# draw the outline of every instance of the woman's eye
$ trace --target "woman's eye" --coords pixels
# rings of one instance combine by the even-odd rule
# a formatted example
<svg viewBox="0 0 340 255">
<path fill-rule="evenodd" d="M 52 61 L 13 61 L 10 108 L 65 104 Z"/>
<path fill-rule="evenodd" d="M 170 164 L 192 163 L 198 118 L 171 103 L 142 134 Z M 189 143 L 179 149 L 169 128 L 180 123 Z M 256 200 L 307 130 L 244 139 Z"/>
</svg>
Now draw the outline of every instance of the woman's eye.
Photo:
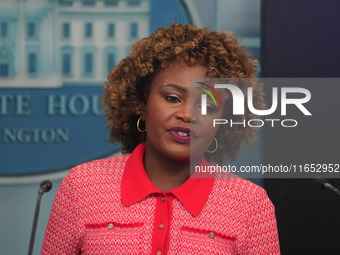
<svg viewBox="0 0 340 255">
<path fill-rule="evenodd" d="M 213 105 L 208 105 L 210 104 L 206 105 L 206 110 L 207 114 L 211 114 L 216 112 L 217 110 L 217 108 Z M 201 109 L 202 106 L 200 104 L 199 108 Z"/>
<path fill-rule="evenodd" d="M 179 97 L 174 96 L 165 96 L 165 98 L 168 102 L 173 103 L 178 103 L 182 101 L 178 98 Z"/>
<path fill-rule="evenodd" d="M 215 107 L 210 105 L 207 105 L 207 113 L 211 113 L 215 112 Z"/>
</svg>

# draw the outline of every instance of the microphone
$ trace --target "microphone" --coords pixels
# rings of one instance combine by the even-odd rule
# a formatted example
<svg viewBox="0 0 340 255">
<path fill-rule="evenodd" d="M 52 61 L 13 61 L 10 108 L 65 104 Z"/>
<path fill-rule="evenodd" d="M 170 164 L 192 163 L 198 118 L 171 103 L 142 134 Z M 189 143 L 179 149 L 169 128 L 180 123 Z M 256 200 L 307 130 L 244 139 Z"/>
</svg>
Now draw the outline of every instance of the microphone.
<svg viewBox="0 0 340 255">
<path fill-rule="evenodd" d="M 45 181 L 41 182 L 39 190 L 39 193 L 43 193 L 42 194 L 46 192 L 49 192 L 52 188 L 52 182 L 48 180 L 43 180 Z"/>
<path fill-rule="evenodd" d="M 32 254 L 35 236 L 37 225 L 38 218 L 39 214 L 41 197 L 45 192 L 49 192 L 52 188 L 52 182 L 49 180 L 45 180 L 41 182 L 38 192 L 38 196 L 37 198 L 35 211 L 32 229 L 30 240 L 28 255 L 30 255 Z"/>
<path fill-rule="evenodd" d="M 319 185 L 322 190 L 325 190 L 330 192 L 340 197 L 340 191 L 335 187 L 326 180 L 328 179 L 320 178 L 315 178 L 314 181 L 317 185 Z"/>
</svg>

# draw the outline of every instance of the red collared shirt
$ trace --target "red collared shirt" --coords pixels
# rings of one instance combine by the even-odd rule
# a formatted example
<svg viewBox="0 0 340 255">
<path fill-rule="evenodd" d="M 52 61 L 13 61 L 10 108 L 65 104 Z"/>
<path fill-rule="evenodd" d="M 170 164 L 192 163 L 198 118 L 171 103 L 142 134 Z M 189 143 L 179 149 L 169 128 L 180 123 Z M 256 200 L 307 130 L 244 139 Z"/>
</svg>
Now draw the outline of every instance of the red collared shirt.
<svg viewBox="0 0 340 255">
<path fill-rule="evenodd" d="M 279 248 L 274 208 L 263 189 L 241 178 L 213 179 L 189 178 L 184 184 L 177 188 L 164 193 L 153 185 L 146 174 L 143 164 L 143 159 L 145 151 L 145 144 L 140 144 L 132 154 L 109 159 L 99 160 L 83 164 L 73 169 L 63 181 L 54 203 L 48 224 L 41 254 L 110 254 L 279 254 Z M 203 160 L 201 164 L 211 164 Z"/>
<path fill-rule="evenodd" d="M 170 233 L 169 233 L 172 216 L 172 204 L 174 199 L 178 200 L 193 217 L 198 216 L 207 201 L 213 185 L 213 179 L 189 178 L 184 184 L 177 188 L 164 193 L 152 184 L 144 168 L 143 161 L 145 149 L 145 143 L 142 143 L 135 151 L 127 162 L 122 179 L 122 187 L 121 191 L 122 203 L 125 206 L 129 206 L 135 204 L 151 195 L 152 195 L 156 198 L 155 218 L 153 226 L 152 249 L 152 254 L 166 254 L 168 250 Z M 212 165 L 203 159 L 202 160 L 199 165 Z"/>
</svg>

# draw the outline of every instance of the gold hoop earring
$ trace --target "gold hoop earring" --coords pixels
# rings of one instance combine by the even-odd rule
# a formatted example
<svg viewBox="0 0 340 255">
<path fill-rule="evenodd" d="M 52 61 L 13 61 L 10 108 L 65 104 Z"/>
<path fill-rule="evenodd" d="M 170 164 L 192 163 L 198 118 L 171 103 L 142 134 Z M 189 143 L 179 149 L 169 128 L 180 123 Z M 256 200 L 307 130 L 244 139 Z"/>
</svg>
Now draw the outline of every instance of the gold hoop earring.
<svg viewBox="0 0 340 255">
<path fill-rule="evenodd" d="M 216 138 L 214 136 L 214 139 L 216 146 L 214 150 L 210 151 L 207 149 L 206 152 L 211 153 L 213 153 L 217 151 L 218 147 L 218 142 Z"/>
<path fill-rule="evenodd" d="M 142 133 L 146 131 L 146 129 L 142 130 L 141 130 L 139 126 L 140 124 L 140 122 L 142 118 L 142 117 L 141 115 L 137 121 L 137 130 Z"/>
</svg>

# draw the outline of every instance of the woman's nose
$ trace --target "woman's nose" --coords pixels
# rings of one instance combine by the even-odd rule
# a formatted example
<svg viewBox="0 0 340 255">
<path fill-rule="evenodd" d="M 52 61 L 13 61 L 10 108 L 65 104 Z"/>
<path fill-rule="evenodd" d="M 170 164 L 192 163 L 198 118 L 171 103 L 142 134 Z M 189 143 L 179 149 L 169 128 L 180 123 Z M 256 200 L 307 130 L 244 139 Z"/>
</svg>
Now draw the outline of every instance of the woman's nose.
<svg viewBox="0 0 340 255">
<path fill-rule="evenodd" d="M 176 117 L 177 119 L 181 119 L 185 122 L 189 123 L 191 122 L 190 107 L 190 101 L 189 101 L 180 105 L 176 113 Z"/>
</svg>

